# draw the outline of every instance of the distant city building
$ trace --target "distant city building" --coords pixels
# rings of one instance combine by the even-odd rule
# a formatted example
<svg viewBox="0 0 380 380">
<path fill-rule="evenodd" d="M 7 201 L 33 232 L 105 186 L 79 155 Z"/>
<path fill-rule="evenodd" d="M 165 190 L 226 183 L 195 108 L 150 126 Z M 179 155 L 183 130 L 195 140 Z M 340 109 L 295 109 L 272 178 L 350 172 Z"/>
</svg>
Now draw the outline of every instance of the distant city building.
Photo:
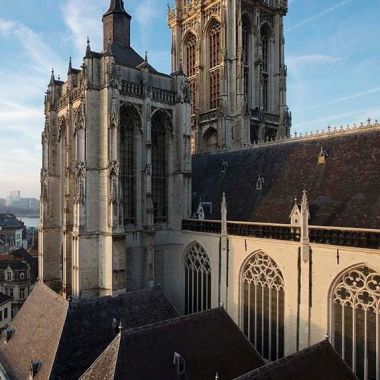
<svg viewBox="0 0 380 380">
<path fill-rule="evenodd" d="M 16 218 L 14 214 L 0 214 L 0 238 L 8 247 L 8 251 L 11 252 L 19 248 L 23 247 L 23 231 L 25 227 L 23 223 Z"/>
<path fill-rule="evenodd" d="M 0 331 L 1 331 L 8 327 L 10 323 L 12 318 L 11 313 L 11 297 L 5 294 L 0 292 Z"/>
<path fill-rule="evenodd" d="M 12 191 L 5 201 L 5 203 L 3 206 L 0 201 L 0 207 L 8 207 L 12 209 L 16 209 L 20 211 L 35 211 L 39 210 L 39 200 L 35 198 L 22 198 L 21 196 L 21 192 L 19 191 Z"/>
<path fill-rule="evenodd" d="M 0 208 L 5 208 L 6 206 L 6 199 L 0 198 Z"/>
<path fill-rule="evenodd" d="M 11 310 L 11 317 L 14 317 L 28 296 L 31 290 L 31 268 L 32 258 L 29 263 L 26 259 L 21 257 L 21 255 L 10 255 L 0 255 L 0 292 L 10 297 L 12 305 Z"/>
</svg>

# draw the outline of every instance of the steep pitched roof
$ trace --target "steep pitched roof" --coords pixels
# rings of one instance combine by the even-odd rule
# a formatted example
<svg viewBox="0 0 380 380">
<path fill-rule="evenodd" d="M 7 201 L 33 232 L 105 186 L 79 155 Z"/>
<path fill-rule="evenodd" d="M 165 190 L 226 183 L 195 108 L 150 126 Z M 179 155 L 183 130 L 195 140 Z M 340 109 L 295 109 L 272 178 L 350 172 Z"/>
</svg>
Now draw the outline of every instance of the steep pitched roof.
<svg viewBox="0 0 380 380">
<path fill-rule="evenodd" d="M 16 215 L 11 214 L 0 214 L 0 227 L 5 228 L 21 228 L 25 225 L 14 216 Z"/>
<path fill-rule="evenodd" d="M 119 333 L 111 343 L 96 360 L 85 373 L 81 376 L 80 380 L 108 380 L 114 379 L 117 362 L 119 354 L 120 343 L 121 339 L 121 333 Z"/>
<path fill-rule="evenodd" d="M 4 294 L 5 293 L 0 292 L 0 305 L 2 305 L 11 301 L 13 299 L 9 296 Z"/>
<path fill-rule="evenodd" d="M 237 378 L 234 380 L 291 380 L 296 379 L 319 380 L 357 380 L 357 378 L 351 370 L 334 349 L 327 340 L 299 352 L 257 369 L 251 372 Z"/>
<path fill-rule="evenodd" d="M 115 338 L 115 330 L 112 325 L 114 319 L 121 322 L 124 328 L 133 328 L 176 317 L 178 314 L 163 293 L 157 289 L 151 289 L 126 293 L 117 297 L 107 297 L 99 298 L 89 301 L 82 301 L 76 304 L 71 304 L 55 361 L 53 373 L 56 379 L 78 379 Z"/>
<path fill-rule="evenodd" d="M 42 366 L 40 371 L 34 378 L 38 380 L 45 380 L 49 378 L 58 346 L 67 313 L 68 306 L 68 302 L 41 282 L 38 282 L 20 310 L 17 314 L 11 325 L 15 332 L 12 338 L 7 343 L 3 341 L 0 345 L 0 361 L 11 378 L 20 379 L 28 379 L 31 360 L 37 360 L 42 361 Z"/>
<path fill-rule="evenodd" d="M 295 195 L 299 198 L 305 188 L 308 193 L 311 216 L 310 223 L 316 225 L 380 229 L 380 172 L 377 165 L 380 160 L 380 127 L 358 129 L 356 132 L 331 134 L 326 137 L 318 137 L 252 147 L 235 151 L 199 155 L 193 156 L 193 212 L 195 212 L 200 198 L 204 202 L 213 202 L 212 213 L 207 219 L 220 219 L 220 205 L 222 193 L 226 192 L 229 220 L 255 222 L 290 223 L 289 216 L 293 206 Z M 325 165 L 318 164 L 318 156 L 322 147 L 328 154 Z M 223 162 L 229 163 L 224 175 L 222 171 Z M 262 183 L 262 190 L 258 184 L 259 178 Z"/>
<path fill-rule="evenodd" d="M 158 379 L 173 380 L 178 379 L 176 370 L 173 362 L 174 354 L 178 353 L 185 360 L 186 374 L 186 380 L 213 379 L 217 371 L 222 379 L 231 379 L 250 370 L 263 365 L 264 361 L 228 315 L 223 309 L 216 309 L 183 317 L 123 332 L 120 340 L 117 362 L 109 361 L 110 367 L 116 364 L 114 375 L 112 368 L 108 368 L 109 377 L 104 377 L 105 371 L 104 366 L 111 350 L 115 349 L 117 344 L 115 340 L 82 379 L 105 380 L 116 380 L 129 379 L 140 380 Z"/>
</svg>

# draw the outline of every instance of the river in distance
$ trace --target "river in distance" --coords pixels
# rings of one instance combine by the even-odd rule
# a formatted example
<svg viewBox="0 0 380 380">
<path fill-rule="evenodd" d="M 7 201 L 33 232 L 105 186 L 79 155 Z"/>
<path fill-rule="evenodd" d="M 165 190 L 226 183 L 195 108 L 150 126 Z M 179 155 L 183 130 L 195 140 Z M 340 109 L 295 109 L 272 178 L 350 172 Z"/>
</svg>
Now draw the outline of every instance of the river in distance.
<svg viewBox="0 0 380 380">
<path fill-rule="evenodd" d="M 25 225 L 26 227 L 30 228 L 34 228 L 38 229 L 39 225 L 39 218 L 27 217 L 17 217 L 17 219 L 21 220 Z"/>
</svg>

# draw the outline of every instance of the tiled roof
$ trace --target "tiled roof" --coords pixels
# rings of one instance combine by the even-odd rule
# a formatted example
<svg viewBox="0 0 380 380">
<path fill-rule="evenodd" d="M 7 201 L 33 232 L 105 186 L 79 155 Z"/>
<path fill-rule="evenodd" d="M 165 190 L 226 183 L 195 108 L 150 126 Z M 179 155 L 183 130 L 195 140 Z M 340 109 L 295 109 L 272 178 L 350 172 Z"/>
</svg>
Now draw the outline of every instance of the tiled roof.
<svg viewBox="0 0 380 380">
<path fill-rule="evenodd" d="M 106 348 L 115 337 L 115 331 L 112 325 L 114 319 L 128 329 L 153 323 L 176 317 L 177 313 L 162 292 L 156 289 L 131 292 L 115 297 L 104 297 L 89 301 L 83 301 L 71 305 L 65 325 L 54 365 L 54 375 L 56 379 L 78 379 L 85 371 Z"/>
<path fill-rule="evenodd" d="M 189 380 L 214 379 L 217 371 L 221 379 L 228 380 L 264 364 L 263 360 L 233 321 L 223 309 L 216 309 L 178 318 L 132 330 L 123 331 L 121 338 L 120 345 L 114 341 L 111 345 L 82 379 L 105 380 L 122 380 L 126 379 L 143 380 L 153 380 L 157 379 L 174 380 L 178 379 L 176 369 L 173 364 L 174 354 L 178 353 L 185 361 L 186 374 L 185 378 Z M 115 350 L 119 345 L 119 351 L 114 376 L 104 377 L 105 357 L 109 357 L 111 350 Z M 109 360 L 109 366 L 114 365 L 114 360 Z M 108 373 L 113 374 L 112 368 L 108 368 Z"/>
<path fill-rule="evenodd" d="M 199 202 L 212 202 L 212 212 L 208 219 L 220 219 L 220 204 L 223 190 L 227 193 L 228 220 L 237 221 L 279 223 L 290 223 L 289 215 L 293 207 L 295 197 L 301 198 L 302 190 L 307 190 L 311 214 L 310 223 L 314 225 L 380 229 L 380 173 L 378 166 L 380 159 L 380 128 L 375 127 L 350 133 L 339 133 L 328 136 L 303 139 L 272 144 L 267 144 L 234 151 L 197 155 L 193 157 L 193 213 L 197 210 Z M 328 154 L 325 165 L 318 164 L 318 157 L 322 149 Z"/>
<path fill-rule="evenodd" d="M 356 376 L 333 348 L 327 340 L 326 340 L 299 352 L 257 369 L 234 380 L 292 380 L 296 379 L 317 380 L 357 380 Z"/>
<path fill-rule="evenodd" d="M 58 346 L 68 307 L 68 302 L 54 292 L 41 282 L 38 282 L 11 324 L 15 331 L 14 335 L 8 343 L 2 342 L 0 345 L 0 361 L 12 379 L 25 379 L 29 378 L 29 371 L 31 360 L 42 361 L 42 366 L 40 372 L 33 378 L 37 380 L 44 380 L 49 379 L 56 351 Z"/>
<path fill-rule="evenodd" d="M 2 305 L 6 303 L 11 301 L 13 299 L 7 295 L 4 295 L 6 294 L 0 292 L 0 305 Z"/>
</svg>

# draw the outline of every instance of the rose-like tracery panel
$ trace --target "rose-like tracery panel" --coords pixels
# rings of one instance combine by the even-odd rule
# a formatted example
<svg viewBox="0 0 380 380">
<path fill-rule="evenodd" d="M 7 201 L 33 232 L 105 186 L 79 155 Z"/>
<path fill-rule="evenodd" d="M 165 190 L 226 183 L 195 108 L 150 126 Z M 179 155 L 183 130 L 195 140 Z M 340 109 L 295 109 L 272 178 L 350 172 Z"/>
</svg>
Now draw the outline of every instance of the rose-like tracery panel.
<svg viewBox="0 0 380 380">
<path fill-rule="evenodd" d="M 185 272 L 185 313 L 189 314 L 206 310 L 211 308 L 211 266 L 209 257 L 203 247 L 198 243 L 193 243 L 187 251 L 184 262 Z"/>
<path fill-rule="evenodd" d="M 334 346 L 339 353 L 360 379 L 371 380 L 378 380 L 380 377 L 379 351 L 380 343 L 380 275 L 374 271 L 365 266 L 361 266 L 350 270 L 344 273 L 338 280 L 333 289 L 331 299 L 332 304 L 331 308 L 332 312 L 332 330 L 331 334 Z"/>
<path fill-rule="evenodd" d="M 262 356 L 270 360 L 276 360 L 284 355 L 284 280 L 281 272 L 274 260 L 262 252 L 258 252 L 248 260 L 243 268 L 241 282 L 243 299 L 242 300 L 242 313 L 243 317 L 242 326 L 244 332 Z"/>
</svg>

